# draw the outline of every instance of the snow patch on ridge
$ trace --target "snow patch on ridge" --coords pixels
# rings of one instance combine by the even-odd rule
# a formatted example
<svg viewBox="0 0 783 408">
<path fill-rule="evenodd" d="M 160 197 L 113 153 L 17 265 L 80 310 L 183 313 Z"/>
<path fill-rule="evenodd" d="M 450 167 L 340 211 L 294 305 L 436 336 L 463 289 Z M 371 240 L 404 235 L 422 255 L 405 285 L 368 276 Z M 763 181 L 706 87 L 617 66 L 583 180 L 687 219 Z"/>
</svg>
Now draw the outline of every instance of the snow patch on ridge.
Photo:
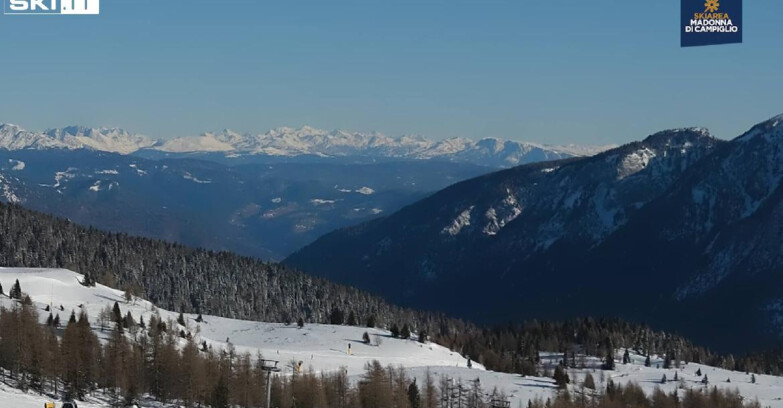
<svg viewBox="0 0 783 408">
<path fill-rule="evenodd" d="M 470 206 L 469 208 L 461 212 L 450 224 L 446 226 L 441 230 L 441 234 L 447 234 L 451 236 L 457 236 L 463 228 L 470 225 L 471 217 L 471 213 L 475 206 Z"/>
<path fill-rule="evenodd" d="M 491 207 L 486 211 L 485 216 L 488 222 L 487 223 L 482 231 L 485 235 L 493 236 L 495 235 L 510 222 L 517 218 L 522 212 L 522 207 L 516 198 L 508 188 L 507 190 L 507 195 L 497 208 Z"/>
<path fill-rule="evenodd" d="M 646 168 L 652 160 L 656 157 L 656 153 L 652 150 L 646 147 L 626 155 L 622 160 L 620 165 L 617 170 L 617 179 L 620 180 L 639 172 Z"/>
</svg>

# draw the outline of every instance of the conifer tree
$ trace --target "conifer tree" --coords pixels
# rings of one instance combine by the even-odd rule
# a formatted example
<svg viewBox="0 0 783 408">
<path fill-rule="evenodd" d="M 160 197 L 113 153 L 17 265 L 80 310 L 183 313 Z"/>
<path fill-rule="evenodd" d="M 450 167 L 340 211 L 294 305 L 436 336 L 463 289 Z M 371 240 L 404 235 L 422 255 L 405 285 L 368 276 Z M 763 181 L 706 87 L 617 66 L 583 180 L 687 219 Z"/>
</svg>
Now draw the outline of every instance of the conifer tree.
<svg viewBox="0 0 783 408">
<path fill-rule="evenodd" d="M 18 279 L 17 279 L 11 289 L 9 293 L 9 297 L 12 299 L 21 300 L 22 298 L 22 292 L 20 284 Z"/>
<path fill-rule="evenodd" d="M 665 374 L 664 373 L 661 380 L 661 384 L 666 384 L 667 382 L 667 378 Z"/>
<path fill-rule="evenodd" d="M 595 390 L 595 384 L 593 376 L 588 372 L 585 377 L 585 378 L 583 382 L 583 386 L 588 389 Z"/>
<path fill-rule="evenodd" d="M 400 337 L 404 339 L 409 339 L 411 335 L 411 333 L 409 325 L 407 323 L 405 324 L 404 324 L 400 332 Z"/>
<path fill-rule="evenodd" d="M 367 319 L 366 325 L 368 328 L 372 328 L 376 327 L 376 320 L 374 315 L 370 315 Z"/>
<path fill-rule="evenodd" d="M 626 347 L 624 354 L 623 355 L 623 364 L 629 364 L 630 362 L 630 356 L 629 351 Z"/>
<path fill-rule="evenodd" d="M 303 328 L 304 324 L 304 321 L 302 317 L 299 317 L 297 321 L 297 325 L 299 328 Z"/>
<path fill-rule="evenodd" d="M 397 338 L 400 336 L 400 332 L 399 328 L 396 324 L 392 324 L 390 331 L 392 337 Z"/>
<path fill-rule="evenodd" d="M 344 314 L 339 308 L 335 307 L 330 314 L 330 324 L 335 325 L 342 325 L 344 322 Z"/>
<path fill-rule="evenodd" d="M 614 370 L 615 368 L 615 363 L 614 359 L 613 350 L 610 348 L 605 358 L 605 361 L 602 367 L 605 370 Z"/>
<path fill-rule="evenodd" d="M 213 390 L 211 398 L 210 406 L 214 408 L 230 408 L 229 391 L 227 383 L 224 377 L 222 375 L 218 380 L 218 381 Z"/>
<path fill-rule="evenodd" d="M 185 326 L 186 324 L 184 316 L 185 315 L 181 312 L 180 312 L 177 319 L 177 323 L 182 326 Z"/>
<path fill-rule="evenodd" d="M 357 318 L 355 312 L 352 310 L 349 314 L 347 322 L 347 325 L 352 326 L 356 326 L 357 324 Z"/>
<path fill-rule="evenodd" d="M 562 365 L 558 365 L 555 369 L 553 377 L 558 388 L 564 389 L 570 381 L 570 379 L 568 375 L 565 371 Z"/>
<path fill-rule="evenodd" d="M 128 329 L 132 328 L 136 326 L 136 322 L 131 313 L 130 310 L 128 310 L 123 320 L 123 326 Z"/>
<path fill-rule="evenodd" d="M 118 303 L 119 302 L 115 302 L 112 310 L 113 316 L 113 322 L 121 324 L 122 322 L 122 315 L 120 307 Z"/>
<path fill-rule="evenodd" d="M 644 367 L 650 367 L 651 365 L 651 361 L 649 353 L 646 357 L 644 365 L 646 366 Z"/>
<path fill-rule="evenodd" d="M 411 382 L 408 388 L 408 400 L 411 408 L 420 408 L 420 398 L 419 389 L 416 383 L 416 379 L 414 378 L 413 382 Z"/>
</svg>

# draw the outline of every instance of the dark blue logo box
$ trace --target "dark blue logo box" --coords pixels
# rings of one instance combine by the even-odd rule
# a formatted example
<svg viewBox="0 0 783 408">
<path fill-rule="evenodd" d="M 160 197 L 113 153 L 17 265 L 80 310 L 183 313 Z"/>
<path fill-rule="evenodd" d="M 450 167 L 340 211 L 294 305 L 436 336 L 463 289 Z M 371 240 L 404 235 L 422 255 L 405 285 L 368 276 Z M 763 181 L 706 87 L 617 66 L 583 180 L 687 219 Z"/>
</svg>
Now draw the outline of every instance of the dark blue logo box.
<svg viewBox="0 0 783 408">
<path fill-rule="evenodd" d="M 681 0 L 681 47 L 742 43 L 742 0 Z"/>
</svg>

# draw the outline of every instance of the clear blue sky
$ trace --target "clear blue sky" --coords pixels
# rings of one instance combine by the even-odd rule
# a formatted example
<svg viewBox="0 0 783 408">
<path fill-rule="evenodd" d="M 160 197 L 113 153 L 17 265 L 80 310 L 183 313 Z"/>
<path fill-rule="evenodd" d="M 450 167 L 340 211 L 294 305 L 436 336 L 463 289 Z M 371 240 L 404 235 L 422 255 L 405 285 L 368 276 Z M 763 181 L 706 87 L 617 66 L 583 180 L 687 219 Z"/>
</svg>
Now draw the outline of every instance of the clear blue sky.
<svg viewBox="0 0 783 408">
<path fill-rule="evenodd" d="M 667 127 L 708 126 L 717 137 L 732 138 L 757 122 L 783 112 L 783 2 L 776 0 L 745 0 L 744 44 L 680 49 L 679 44 L 679 0 L 608 0 L 416 1 L 130 0 L 102 0 L 100 16 L 0 16 L 0 120 L 35 129 L 67 125 L 118 126 L 157 137 L 175 137 L 224 128 L 258 133 L 273 127 L 309 125 L 326 129 L 377 130 L 390 135 L 419 134 L 435 138 L 493 136 L 550 143 L 623 143 Z"/>
</svg>

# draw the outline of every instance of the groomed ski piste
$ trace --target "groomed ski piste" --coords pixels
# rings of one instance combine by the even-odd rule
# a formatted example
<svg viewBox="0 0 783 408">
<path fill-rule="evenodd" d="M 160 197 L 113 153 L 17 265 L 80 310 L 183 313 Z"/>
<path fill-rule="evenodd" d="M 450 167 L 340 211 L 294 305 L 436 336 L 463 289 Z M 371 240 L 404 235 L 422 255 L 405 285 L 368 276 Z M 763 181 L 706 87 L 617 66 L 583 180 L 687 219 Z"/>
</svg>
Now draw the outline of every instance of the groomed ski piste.
<svg viewBox="0 0 783 408">
<path fill-rule="evenodd" d="M 196 322 L 197 315 L 185 314 L 187 328 L 180 327 L 194 334 L 199 344 L 203 341 L 217 350 L 228 346 L 227 340 L 241 353 L 262 354 L 264 358 L 280 361 L 281 375 L 292 375 L 294 369 L 292 362 L 303 362 L 303 369 L 317 372 L 346 370 L 352 382 L 361 379 L 366 363 L 376 360 L 385 366 L 403 367 L 421 384 L 428 369 L 436 382 L 443 376 L 462 382 L 466 386 L 478 379 L 484 392 L 489 393 L 496 389 L 506 395 L 512 407 L 525 407 L 529 399 L 553 397 L 557 392 L 554 380 L 547 377 L 535 377 L 489 371 L 474 361 L 468 369 L 467 359 L 458 353 L 431 342 L 424 344 L 412 339 L 393 338 L 387 330 L 350 326 L 306 324 L 301 329 L 295 324 L 269 323 L 238 320 L 205 315 L 201 323 Z M 632 355 L 632 364 L 620 364 L 622 354 L 618 349 L 616 369 L 612 371 L 599 370 L 600 359 L 588 357 L 582 359 L 588 368 L 567 370 L 571 378 L 571 392 L 584 392 L 581 386 L 584 377 L 588 372 L 593 376 L 597 388 L 605 387 L 610 378 L 615 384 L 637 383 L 650 395 L 657 386 L 667 393 L 679 388 L 705 389 L 702 378 L 695 374 L 699 370 L 710 379 L 708 387 L 738 391 L 748 401 L 758 400 L 762 407 L 783 407 L 783 378 L 758 374 L 753 384 L 749 374 L 697 364 L 683 362 L 679 369 L 662 369 L 662 360 L 653 356 L 651 367 L 644 367 L 644 356 Z M 127 302 L 122 291 L 103 286 L 87 287 L 80 285 L 83 275 L 65 269 L 38 269 L 0 268 L 0 283 L 7 292 L 18 278 L 22 289 L 39 309 L 42 324 L 49 315 L 43 309 L 48 305 L 65 323 L 73 310 L 78 314 L 82 309 L 87 313 L 95 333 L 102 339 L 108 339 L 110 328 L 102 331 L 99 324 L 99 313 L 118 302 L 124 315 L 129 310 L 137 321 L 142 316 L 147 323 L 155 312 L 165 320 L 175 322 L 180 313 L 163 310 L 140 298 Z M 50 398 L 30 392 L 26 393 L 0 382 L 0 408 L 39 408 Z M 79 408 L 93 408 L 107 406 L 99 395 L 79 403 Z M 563 356 L 559 353 L 542 353 L 542 362 L 554 364 Z M 10 308 L 14 302 L 6 296 L 0 296 L 0 306 Z M 152 401 L 143 401 L 144 407 L 171 407 Z M 366 330 L 373 340 L 371 345 L 364 344 L 361 337 Z M 664 373 L 669 381 L 660 383 Z M 377 337 L 381 339 L 380 345 L 375 345 Z M 676 371 L 679 381 L 673 381 Z"/>
</svg>

